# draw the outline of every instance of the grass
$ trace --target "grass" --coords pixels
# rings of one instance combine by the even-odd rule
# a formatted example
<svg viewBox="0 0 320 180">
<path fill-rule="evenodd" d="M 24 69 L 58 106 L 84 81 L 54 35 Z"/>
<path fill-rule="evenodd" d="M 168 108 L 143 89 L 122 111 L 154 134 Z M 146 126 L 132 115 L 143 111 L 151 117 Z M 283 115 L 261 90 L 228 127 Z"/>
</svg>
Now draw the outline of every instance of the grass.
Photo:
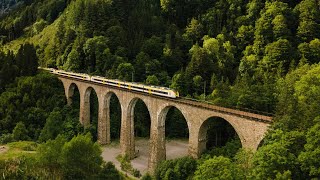
<svg viewBox="0 0 320 180">
<path fill-rule="evenodd" d="M 29 141 L 18 141 L 20 142 L 15 142 L 9 143 L 6 145 L 4 146 L 8 147 L 8 151 L 4 152 L 0 157 L 0 160 L 4 160 L 14 158 L 20 157 L 24 155 L 31 155 L 35 153 L 36 152 L 37 144 L 37 143 Z"/>
</svg>

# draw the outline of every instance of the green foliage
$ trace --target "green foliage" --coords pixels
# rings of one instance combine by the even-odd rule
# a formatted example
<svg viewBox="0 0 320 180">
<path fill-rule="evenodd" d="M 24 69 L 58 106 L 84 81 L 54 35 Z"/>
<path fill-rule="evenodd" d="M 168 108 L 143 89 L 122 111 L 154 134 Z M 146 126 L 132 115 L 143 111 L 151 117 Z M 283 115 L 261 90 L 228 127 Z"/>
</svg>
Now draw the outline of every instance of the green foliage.
<svg viewBox="0 0 320 180">
<path fill-rule="evenodd" d="M 240 139 L 233 139 L 225 142 L 228 142 L 223 146 L 219 147 L 215 147 L 204 154 L 202 155 L 202 159 L 205 160 L 205 159 L 209 159 L 215 156 L 223 156 L 229 158 L 233 158 L 237 153 L 241 147 L 241 144 Z M 213 140 L 211 139 L 210 139 L 211 141 Z"/>
<path fill-rule="evenodd" d="M 132 79 L 132 75 L 134 72 L 134 68 L 132 64 L 130 63 L 120 63 L 118 67 L 116 72 L 117 76 L 120 80 L 129 81 L 133 80 Z"/>
<path fill-rule="evenodd" d="M 85 135 L 80 135 L 76 136 L 69 141 L 67 141 L 65 137 L 59 136 L 54 140 L 50 140 L 45 143 L 39 147 L 39 153 L 38 160 L 42 167 L 51 175 L 59 177 L 63 177 L 67 179 L 82 178 L 90 178 L 94 177 L 99 173 L 103 174 L 101 167 L 102 163 L 101 150 L 97 143 L 92 142 L 92 137 L 89 133 Z M 106 166 L 103 167 L 106 168 Z"/>
<path fill-rule="evenodd" d="M 55 139 L 55 138 L 59 133 L 60 135 L 60 129 L 62 129 L 62 125 L 64 118 L 63 120 L 63 115 L 56 109 L 53 111 L 52 111 L 46 121 L 46 123 L 41 132 L 39 139 L 41 141 L 45 141 L 51 139 Z"/>
<path fill-rule="evenodd" d="M 118 157 L 117 155 L 117 159 L 120 163 L 121 169 L 125 171 L 129 172 L 133 169 L 131 163 L 130 164 L 130 160 L 128 156 L 129 155 L 125 155 L 123 156 L 119 155 Z"/>
<path fill-rule="evenodd" d="M 141 177 L 141 175 L 140 171 L 134 168 L 133 168 L 128 155 L 127 154 L 123 155 L 125 156 L 119 155 L 116 157 L 117 159 L 120 163 L 121 169 L 122 170 L 131 174 L 136 177 Z"/>
<path fill-rule="evenodd" d="M 276 130 L 275 132 L 271 133 L 269 137 L 267 137 L 265 141 L 266 145 L 262 146 L 257 152 L 254 157 L 253 165 L 253 169 L 252 176 L 256 178 L 265 179 L 271 178 L 272 179 L 276 178 L 277 174 L 282 174 L 290 172 L 293 179 L 300 179 L 306 176 L 300 169 L 299 164 L 298 157 L 304 146 L 306 140 L 303 132 L 292 131 L 290 132 L 284 132 L 280 130 Z"/>
<path fill-rule="evenodd" d="M 33 45 L 27 43 L 25 44 L 20 46 L 20 47 L 16 55 L 16 60 L 17 66 L 19 70 L 19 75 L 22 76 L 31 76 L 36 74 L 38 66 L 38 59 L 36 53 L 36 51 Z"/>
<path fill-rule="evenodd" d="M 299 158 L 300 163 L 301 161 L 301 169 L 305 172 L 312 178 L 314 178 L 319 177 L 320 173 L 320 163 L 319 165 L 320 159 L 319 160 L 320 154 L 320 148 L 319 144 L 320 134 L 320 124 L 319 117 L 315 119 L 316 124 L 308 130 L 306 137 L 307 141 L 307 142 L 304 147 L 304 150 L 300 153 Z"/>
<path fill-rule="evenodd" d="M 73 107 L 66 107 L 61 83 L 51 76 L 43 74 L 32 77 L 18 77 L 35 75 L 38 63 L 43 66 L 93 74 L 127 81 L 144 82 L 152 85 L 169 86 L 184 96 L 206 100 L 218 105 L 266 111 L 275 114 L 273 128 L 255 157 L 253 165 L 245 154 L 233 157 L 248 178 L 256 176 L 262 178 L 282 179 L 295 178 L 308 179 L 318 176 L 317 164 L 312 159 L 317 155 L 316 142 L 317 122 L 312 121 L 319 115 L 319 86 L 320 32 L 320 4 L 317 0 L 281 1 L 199 0 L 195 1 L 179 0 L 144 1 L 102 0 L 41 0 L 33 1 L 29 0 L 22 3 L 0 18 L 0 113 L 0 142 L 6 142 L 27 137 L 43 142 L 55 139 L 59 133 L 70 139 L 83 131 L 78 122 L 77 102 Z M 182 114 L 175 110 L 169 110 L 166 125 L 166 137 L 188 137 L 188 129 Z M 135 111 L 135 133 L 140 136 L 149 136 L 149 113 L 140 113 L 146 109 L 137 103 Z M 121 106 L 117 105 L 115 98 L 111 98 L 111 138 L 118 138 L 120 133 Z M 215 155 L 234 156 L 239 143 L 227 143 L 227 147 L 214 149 L 211 156 Z M 169 179 L 180 177 L 173 166 L 162 172 L 161 177 Z M 19 167 L 17 173 L 11 178 L 21 178 L 25 167 L 12 159 L 12 167 Z M 232 168 L 225 172 L 233 178 L 233 168 L 227 160 L 215 160 L 214 165 L 220 163 Z M 308 132 L 306 144 L 303 136 L 295 131 Z M 87 131 L 96 133 L 96 121 Z M 57 176 L 62 177 L 63 171 L 57 171 Z M 96 113 L 94 103 L 92 111 Z M 17 137 L 24 133 L 26 137 Z M 31 177 L 40 177 L 31 173 Z M 13 0 L 8 4 L 13 6 Z M 24 129 L 18 121 L 24 124 Z M 97 114 L 92 113 L 94 119 Z"/>
<path fill-rule="evenodd" d="M 38 154 L 38 159 L 40 166 L 44 167 L 46 170 L 47 171 L 53 175 L 57 176 L 57 177 L 61 176 L 62 172 L 60 159 L 61 157 L 62 149 L 67 140 L 66 138 L 60 135 L 58 137 L 53 140 L 48 140 L 46 143 L 39 146 L 38 150 L 39 156 Z"/>
<path fill-rule="evenodd" d="M 186 28 L 186 31 L 184 35 L 187 39 L 189 39 L 194 42 L 198 41 L 199 40 L 200 40 L 203 35 L 202 32 L 203 34 L 202 30 L 203 32 L 203 27 L 201 23 L 197 20 L 193 18 L 192 19 L 190 23 Z"/>
<path fill-rule="evenodd" d="M 277 89 L 279 93 L 278 98 L 278 103 L 277 107 L 278 111 L 276 126 L 281 128 L 287 131 L 296 129 L 305 131 L 313 125 L 313 119 L 318 116 L 319 110 L 316 104 L 319 104 L 319 94 L 317 89 L 319 88 L 319 71 L 320 65 L 304 65 L 289 73 L 284 79 L 280 79 L 278 82 Z"/>
<path fill-rule="evenodd" d="M 158 179 L 188 179 L 192 177 L 193 175 L 193 173 L 196 169 L 197 165 L 196 160 L 190 157 L 184 157 L 182 158 L 181 158 L 173 160 L 167 160 L 160 163 L 157 168 L 155 174 L 155 178 Z"/>
<path fill-rule="evenodd" d="M 102 163 L 101 150 L 97 143 L 92 142 L 92 137 L 89 133 L 85 135 L 79 135 L 71 140 L 71 141 L 64 144 L 61 153 L 61 165 L 65 175 L 67 179 L 72 178 L 70 179 L 79 178 L 90 177 L 92 176 L 100 171 L 100 167 Z"/>
<path fill-rule="evenodd" d="M 141 180 L 152 180 L 153 179 L 151 175 L 148 173 L 147 173 L 141 177 Z"/>
<path fill-rule="evenodd" d="M 5 179 L 21 179 L 36 178 L 37 176 L 37 172 L 35 172 L 34 165 L 34 160 L 36 160 L 32 157 L 26 156 L 22 156 L 20 157 L 12 158 L 5 161 L 0 161 L 0 173 L 2 174 L 2 178 Z"/>
<path fill-rule="evenodd" d="M 165 125 L 165 133 L 167 138 L 188 138 L 189 136 L 189 130 L 187 122 L 185 119 L 185 118 L 181 112 L 176 108 L 172 107 L 173 108 L 170 108 L 167 114 Z M 177 128 L 178 127 L 180 128 Z"/>
<path fill-rule="evenodd" d="M 25 140 L 29 139 L 27 130 L 23 122 L 20 122 L 16 124 L 15 128 L 14 128 L 12 133 L 13 139 L 17 141 L 21 140 Z"/>
<path fill-rule="evenodd" d="M 252 150 L 248 149 L 239 149 L 235 156 L 233 157 L 235 165 L 238 167 L 245 177 L 249 177 L 252 169 L 253 169 L 253 162 L 254 152 Z"/>
<path fill-rule="evenodd" d="M 63 107 L 65 103 L 64 99 L 63 88 L 58 79 L 51 75 L 43 73 L 33 77 L 22 77 L 16 80 L 14 84 L 10 85 L 5 92 L 0 95 L 0 107 L 1 111 L 0 118 L 0 129 L 3 134 L 10 133 L 14 129 L 18 122 L 22 122 L 25 126 L 27 131 L 26 135 L 35 140 L 39 137 L 40 133 L 46 122 L 46 119 L 51 111 L 56 107 Z"/>
<path fill-rule="evenodd" d="M 237 168 L 234 164 L 232 164 L 231 160 L 222 156 L 218 156 L 220 157 L 214 157 L 211 159 L 205 161 L 201 164 L 198 167 L 194 174 L 195 174 L 194 179 L 198 180 L 205 179 L 242 179 L 243 177 L 242 173 Z"/>
<path fill-rule="evenodd" d="M 102 36 L 95 36 L 95 37 L 88 39 L 84 45 L 83 46 L 83 50 L 85 54 L 86 58 L 85 64 L 88 68 L 88 72 L 91 73 L 92 73 L 95 68 L 97 72 L 98 73 L 100 74 L 105 71 L 104 66 L 105 68 L 104 59 L 106 58 L 104 55 L 104 51 L 107 47 L 107 44 L 108 40 L 106 37 Z"/>
<path fill-rule="evenodd" d="M 149 138 L 150 137 L 150 133 L 151 121 L 149 111 L 146 105 L 142 100 L 138 100 L 135 105 L 134 110 L 134 127 L 135 131 L 134 133 L 135 137 L 145 137 Z"/>
<path fill-rule="evenodd" d="M 148 85 L 159 85 L 159 81 L 157 77 L 154 75 L 150 76 L 147 76 L 146 83 Z"/>
<path fill-rule="evenodd" d="M 120 174 L 119 173 L 116 169 L 114 164 L 111 162 L 106 162 L 108 163 L 103 163 L 103 164 L 102 168 L 97 177 L 94 178 L 101 179 L 105 179 L 120 180 L 122 179 Z"/>
<path fill-rule="evenodd" d="M 8 133 L 6 134 L 2 134 L 0 137 L 0 144 L 6 144 L 14 141 L 14 139 L 12 135 L 13 134 Z"/>
</svg>

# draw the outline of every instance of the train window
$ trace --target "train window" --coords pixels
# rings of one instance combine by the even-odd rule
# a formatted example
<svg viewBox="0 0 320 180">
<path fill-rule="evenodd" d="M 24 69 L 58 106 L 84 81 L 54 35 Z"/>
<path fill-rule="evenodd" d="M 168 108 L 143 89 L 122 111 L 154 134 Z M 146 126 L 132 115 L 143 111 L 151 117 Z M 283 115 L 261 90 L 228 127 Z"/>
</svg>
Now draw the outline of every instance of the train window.
<svg viewBox="0 0 320 180">
<path fill-rule="evenodd" d="M 142 90 L 147 90 L 144 88 L 142 88 L 138 86 L 134 86 L 131 88 L 134 88 Z"/>
<path fill-rule="evenodd" d="M 151 90 L 154 92 L 162 94 L 168 94 L 168 92 L 166 92 L 155 90 Z"/>
<path fill-rule="evenodd" d="M 114 85 L 118 85 L 116 83 L 109 81 L 106 82 L 112 84 Z"/>
</svg>

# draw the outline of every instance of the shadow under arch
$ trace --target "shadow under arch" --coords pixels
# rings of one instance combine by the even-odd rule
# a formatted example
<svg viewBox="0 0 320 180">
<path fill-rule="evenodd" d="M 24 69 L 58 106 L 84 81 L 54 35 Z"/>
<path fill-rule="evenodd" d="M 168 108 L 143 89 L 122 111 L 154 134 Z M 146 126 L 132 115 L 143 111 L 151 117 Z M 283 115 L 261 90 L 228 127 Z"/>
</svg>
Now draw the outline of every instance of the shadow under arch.
<svg viewBox="0 0 320 180">
<path fill-rule="evenodd" d="M 163 127 L 162 135 L 160 135 L 164 138 L 163 147 L 164 145 L 165 155 L 165 159 L 170 160 L 168 159 L 173 159 L 185 156 L 189 155 L 188 154 L 189 139 L 190 129 L 190 125 L 185 117 L 186 117 L 181 110 L 177 107 L 170 105 L 168 106 L 167 106 L 160 112 L 159 117 L 159 122 L 161 127 Z"/>
<path fill-rule="evenodd" d="M 98 120 L 99 108 L 98 97 L 96 91 L 93 87 L 90 86 L 86 88 L 84 95 L 84 106 L 87 118 L 85 120 L 90 122 L 83 122 L 83 124 L 86 128 L 87 129 L 85 130 L 90 132 L 92 136 L 94 141 L 98 140 L 97 139 L 98 134 Z"/>
<path fill-rule="evenodd" d="M 80 107 L 80 92 L 77 85 L 75 83 L 71 83 L 68 88 L 67 91 L 66 97 L 67 101 L 67 104 L 73 107 L 74 108 L 79 109 Z"/>
<path fill-rule="evenodd" d="M 266 143 L 266 137 L 263 137 L 263 138 L 259 143 L 257 147 L 257 150 L 263 146 L 266 145 L 267 141 Z"/>
<path fill-rule="evenodd" d="M 102 132 L 105 133 L 107 138 L 106 143 L 108 144 L 113 140 L 121 139 L 120 138 L 121 123 L 122 109 L 118 95 L 114 92 L 113 91 L 109 91 L 104 97 L 103 101 L 103 113 L 105 116 L 103 117 L 103 121 L 105 121 L 107 125 L 106 126 L 106 132 Z"/>
<path fill-rule="evenodd" d="M 242 147 L 240 138 L 239 134 L 232 124 L 225 119 L 220 117 L 213 116 L 213 117 L 208 118 L 204 121 L 200 127 L 199 132 L 199 151 L 200 155 L 206 151 L 209 151 L 220 147 L 229 146 L 233 148 L 227 152 L 227 151 L 221 153 L 227 153 L 231 152 L 232 153 L 236 153 L 238 149 Z"/>
<path fill-rule="evenodd" d="M 148 154 L 149 152 L 149 143 L 146 144 L 142 141 L 137 141 L 137 144 L 136 142 L 136 138 L 141 137 L 145 137 L 143 138 L 149 137 L 150 140 L 150 138 L 151 118 L 149 109 L 144 100 L 139 98 L 133 98 L 130 102 L 128 106 L 127 118 L 130 122 L 131 128 L 130 139 L 131 147 L 131 151 L 134 152 L 134 153 L 132 158 L 136 157 L 140 154 L 145 153 L 143 154 Z M 136 145 L 143 146 L 147 147 L 146 148 L 145 147 L 141 153 L 140 150 L 142 150 L 138 148 L 136 152 Z"/>
</svg>

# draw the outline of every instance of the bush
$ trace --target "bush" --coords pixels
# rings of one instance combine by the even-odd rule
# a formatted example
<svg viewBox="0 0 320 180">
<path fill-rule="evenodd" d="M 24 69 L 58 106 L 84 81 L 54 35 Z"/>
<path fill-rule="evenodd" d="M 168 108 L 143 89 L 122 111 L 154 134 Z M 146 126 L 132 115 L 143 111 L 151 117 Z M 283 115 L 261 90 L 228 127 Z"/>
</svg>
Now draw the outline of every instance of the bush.
<svg viewBox="0 0 320 180">
<path fill-rule="evenodd" d="M 132 166 L 129 159 L 128 155 L 127 154 L 123 156 L 119 155 L 117 158 L 117 159 L 120 163 L 121 170 L 125 171 L 126 172 L 130 172 L 132 170 Z"/>
<path fill-rule="evenodd" d="M 190 176 L 192 176 L 194 172 L 197 168 L 197 161 L 194 159 L 190 157 L 184 157 L 182 158 L 177 160 L 177 162 L 175 166 L 174 167 L 174 171 L 178 179 L 186 179 Z"/>
<path fill-rule="evenodd" d="M 14 141 L 14 139 L 12 135 L 13 134 L 8 133 L 6 134 L 2 134 L 0 137 L 0 144 L 6 144 Z"/>
<path fill-rule="evenodd" d="M 64 144 L 61 154 L 61 158 L 60 162 L 63 168 L 64 174 L 67 179 L 83 179 L 90 178 L 94 175 L 100 172 L 102 162 L 103 162 L 101 155 L 102 152 L 98 144 L 92 141 L 92 137 L 89 133 L 85 135 L 79 135 L 75 137 L 70 141 Z"/>
<path fill-rule="evenodd" d="M 36 162 L 33 156 L 21 156 L 17 158 L 12 158 L 5 160 L 0 160 L 0 170 L 1 178 L 4 179 L 40 179 L 39 173 L 40 175 L 41 173 L 36 166 Z"/>
<path fill-rule="evenodd" d="M 167 161 L 163 161 L 158 165 L 156 170 L 155 175 L 156 180 L 164 179 L 165 175 L 166 177 L 166 172 L 170 169 L 172 169 L 173 170 L 175 163 L 173 160 L 165 160 Z"/>
<path fill-rule="evenodd" d="M 143 176 L 142 176 L 141 180 L 152 180 L 153 179 L 151 175 L 148 173 L 147 173 Z"/>
<path fill-rule="evenodd" d="M 102 172 L 101 167 L 103 161 L 101 155 L 101 150 L 98 144 L 93 142 L 90 133 L 85 135 L 79 135 L 73 138 L 68 143 L 65 137 L 59 135 L 55 140 L 49 140 L 45 144 L 40 146 L 39 149 L 38 159 L 44 170 L 52 175 L 51 177 L 55 177 L 60 175 L 64 179 L 92 179 Z M 106 166 L 110 168 L 110 165 Z"/>
<path fill-rule="evenodd" d="M 199 166 L 198 167 L 194 174 L 195 174 L 194 178 L 195 180 L 210 179 L 216 178 L 217 179 L 244 179 L 243 175 L 240 172 L 237 168 L 231 161 L 230 159 L 222 156 L 218 156 L 220 157 L 215 157 L 211 159 L 207 160 Z"/>
<path fill-rule="evenodd" d="M 158 167 L 157 167 L 155 175 L 156 179 L 164 179 L 169 178 L 169 179 L 174 177 L 177 179 L 187 179 L 191 176 L 193 176 L 193 174 L 195 171 L 197 167 L 197 161 L 190 157 L 184 157 L 174 160 L 163 161 Z"/>
<path fill-rule="evenodd" d="M 133 176 L 138 177 L 138 178 L 141 177 L 141 174 L 139 170 L 137 169 L 133 169 Z"/>
<path fill-rule="evenodd" d="M 113 163 L 111 162 L 107 162 L 109 163 L 104 163 L 100 172 L 97 178 L 95 179 L 106 179 L 119 180 L 121 179 L 121 175 L 119 173 L 116 169 Z"/>
<path fill-rule="evenodd" d="M 13 138 L 13 139 L 17 141 L 22 140 L 28 140 L 29 138 L 27 134 L 28 134 L 28 132 L 23 122 L 19 122 L 19 124 L 18 122 L 13 130 L 13 134 L 12 132 Z"/>
</svg>

